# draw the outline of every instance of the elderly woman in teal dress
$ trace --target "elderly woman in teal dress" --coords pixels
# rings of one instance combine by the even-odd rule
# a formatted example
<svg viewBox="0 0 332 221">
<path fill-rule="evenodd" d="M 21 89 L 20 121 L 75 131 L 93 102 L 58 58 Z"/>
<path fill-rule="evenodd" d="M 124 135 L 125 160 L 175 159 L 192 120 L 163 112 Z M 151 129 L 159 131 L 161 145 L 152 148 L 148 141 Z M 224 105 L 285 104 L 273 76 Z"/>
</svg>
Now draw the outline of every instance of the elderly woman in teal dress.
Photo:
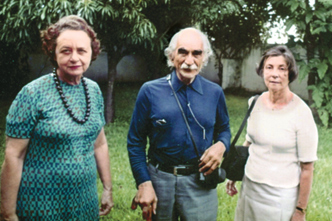
<svg viewBox="0 0 332 221">
<path fill-rule="evenodd" d="M 2 167 L 1 180 L 1 210 L 3 218 L 9 220 L 98 220 L 100 215 L 108 214 L 113 206 L 111 177 L 108 147 L 104 132 L 103 100 L 101 92 L 97 84 L 91 80 L 84 78 L 83 74 L 88 68 L 91 62 L 95 60 L 100 51 L 100 44 L 93 29 L 80 17 L 71 15 L 63 18 L 41 33 L 43 48 L 54 66 L 54 73 L 48 74 L 37 79 L 24 86 L 13 102 L 7 115 L 5 160 Z M 99 208 L 97 189 L 97 170 L 103 185 L 103 192 L 101 198 L 101 207 Z"/>
</svg>

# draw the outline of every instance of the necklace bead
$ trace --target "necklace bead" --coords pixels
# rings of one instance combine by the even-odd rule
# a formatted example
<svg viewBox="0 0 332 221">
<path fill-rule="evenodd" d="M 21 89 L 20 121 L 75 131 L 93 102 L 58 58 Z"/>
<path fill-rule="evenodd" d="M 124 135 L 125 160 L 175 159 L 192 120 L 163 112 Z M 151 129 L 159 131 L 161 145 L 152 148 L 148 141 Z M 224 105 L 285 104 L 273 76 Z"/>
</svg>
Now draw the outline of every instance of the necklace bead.
<svg viewBox="0 0 332 221">
<path fill-rule="evenodd" d="M 89 119 L 91 108 L 91 102 L 88 87 L 84 78 L 84 77 L 81 78 L 81 82 L 82 82 L 85 94 L 86 105 L 86 109 L 85 116 L 84 115 L 83 119 L 78 119 L 78 117 L 74 116 L 74 114 L 68 103 L 68 100 L 66 99 L 61 86 L 60 83 L 59 79 L 56 73 L 55 72 L 55 68 L 53 72 L 53 77 L 56 87 L 57 90 L 59 94 L 63 104 L 67 111 L 67 112 L 72 119 L 76 122 L 80 124 L 84 124 Z"/>
</svg>

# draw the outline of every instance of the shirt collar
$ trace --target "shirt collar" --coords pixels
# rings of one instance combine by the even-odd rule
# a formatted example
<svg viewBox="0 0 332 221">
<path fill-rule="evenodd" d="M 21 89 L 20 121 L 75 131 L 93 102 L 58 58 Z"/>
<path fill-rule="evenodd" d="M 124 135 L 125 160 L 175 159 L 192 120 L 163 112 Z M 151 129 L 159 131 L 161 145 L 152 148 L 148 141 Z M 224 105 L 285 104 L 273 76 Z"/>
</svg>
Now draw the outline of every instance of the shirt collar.
<svg viewBox="0 0 332 221">
<path fill-rule="evenodd" d="M 181 89 L 181 88 L 186 85 L 181 81 L 178 78 L 176 74 L 176 73 L 175 69 L 171 74 L 171 82 L 175 91 L 177 91 Z M 197 74 L 193 82 L 189 85 L 188 86 L 192 88 L 195 91 L 200 94 L 203 94 L 202 84 L 201 81 L 201 76 Z"/>
</svg>

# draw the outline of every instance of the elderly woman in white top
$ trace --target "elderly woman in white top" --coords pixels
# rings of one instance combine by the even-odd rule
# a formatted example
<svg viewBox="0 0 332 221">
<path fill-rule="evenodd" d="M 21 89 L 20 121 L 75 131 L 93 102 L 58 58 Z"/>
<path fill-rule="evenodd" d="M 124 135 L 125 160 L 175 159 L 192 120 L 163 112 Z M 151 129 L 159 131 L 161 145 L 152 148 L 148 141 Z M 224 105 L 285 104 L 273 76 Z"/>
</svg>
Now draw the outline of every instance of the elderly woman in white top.
<svg viewBox="0 0 332 221">
<path fill-rule="evenodd" d="M 249 147 L 249 157 L 245 168 L 245 172 L 237 205 L 235 217 L 235 221 L 250 220 L 274 220 L 278 221 L 305 220 L 305 211 L 307 206 L 313 178 L 314 162 L 317 158 L 318 132 L 310 108 L 295 94 L 289 89 L 289 84 L 296 79 L 298 72 L 295 60 L 289 49 L 284 46 L 278 46 L 268 50 L 264 53 L 256 72 L 263 78 L 268 90 L 259 97 L 248 121 L 246 140 L 244 145 Z M 228 181 L 226 187 L 228 195 L 232 196 L 237 193 L 234 181 Z M 252 97 L 249 104 L 253 101 Z"/>
</svg>

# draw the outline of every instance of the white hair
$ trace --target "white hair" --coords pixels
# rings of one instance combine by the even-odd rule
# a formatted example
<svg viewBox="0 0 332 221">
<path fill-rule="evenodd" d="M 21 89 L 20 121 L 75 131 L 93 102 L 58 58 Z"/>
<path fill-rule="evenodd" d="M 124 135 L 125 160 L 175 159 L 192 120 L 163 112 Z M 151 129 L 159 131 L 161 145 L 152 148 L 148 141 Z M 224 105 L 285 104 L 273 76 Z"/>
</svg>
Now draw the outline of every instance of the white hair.
<svg viewBox="0 0 332 221">
<path fill-rule="evenodd" d="M 197 32 L 201 37 L 203 44 L 203 66 L 206 66 L 208 62 L 209 57 L 213 54 L 210 43 L 206 34 L 195 28 L 191 27 L 189 27 L 181 30 L 174 35 L 171 40 L 168 46 L 164 51 L 164 53 L 167 58 L 167 65 L 170 67 L 174 67 L 174 64 L 172 60 L 172 55 L 173 53 L 176 49 L 179 37 L 181 33 L 187 30 L 193 30 Z"/>
</svg>

